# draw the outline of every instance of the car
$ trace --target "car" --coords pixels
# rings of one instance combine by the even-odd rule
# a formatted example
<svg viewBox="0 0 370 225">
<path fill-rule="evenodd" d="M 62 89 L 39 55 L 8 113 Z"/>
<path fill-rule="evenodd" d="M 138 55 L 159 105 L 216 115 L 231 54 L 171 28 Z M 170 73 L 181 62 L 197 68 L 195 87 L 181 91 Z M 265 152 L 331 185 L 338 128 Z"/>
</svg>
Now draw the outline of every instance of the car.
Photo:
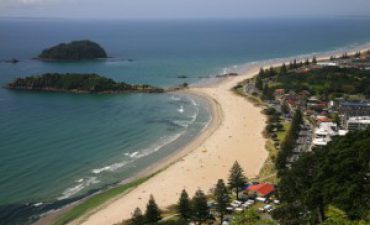
<svg viewBox="0 0 370 225">
<path fill-rule="evenodd" d="M 243 204 L 242 203 L 241 201 L 235 200 L 231 203 L 233 203 L 239 205 Z"/>
<path fill-rule="evenodd" d="M 266 198 L 261 197 L 257 197 L 255 200 L 259 202 L 265 203 L 267 200 Z"/>
<path fill-rule="evenodd" d="M 226 210 L 230 212 L 232 212 L 233 211 L 233 207 L 227 207 Z"/>
<path fill-rule="evenodd" d="M 277 199 L 272 202 L 275 203 L 273 204 L 280 205 L 280 200 L 277 200 Z"/>
<path fill-rule="evenodd" d="M 273 208 L 272 205 L 266 205 L 262 208 L 267 211 L 268 210 Z"/>
</svg>

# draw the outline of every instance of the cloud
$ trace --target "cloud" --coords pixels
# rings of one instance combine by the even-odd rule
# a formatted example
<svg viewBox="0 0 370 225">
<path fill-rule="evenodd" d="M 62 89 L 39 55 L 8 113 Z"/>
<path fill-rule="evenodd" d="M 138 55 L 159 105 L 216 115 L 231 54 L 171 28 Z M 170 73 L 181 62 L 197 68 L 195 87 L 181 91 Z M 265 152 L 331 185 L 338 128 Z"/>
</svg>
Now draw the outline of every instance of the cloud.
<svg viewBox="0 0 370 225">
<path fill-rule="evenodd" d="M 19 7 L 28 6 L 39 5 L 37 6 L 44 5 L 48 5 L 53 4 L 59 2 L 61 2 L 61 0 L 0 0 L 0 7 L 3 6 Z"/>
</svg>

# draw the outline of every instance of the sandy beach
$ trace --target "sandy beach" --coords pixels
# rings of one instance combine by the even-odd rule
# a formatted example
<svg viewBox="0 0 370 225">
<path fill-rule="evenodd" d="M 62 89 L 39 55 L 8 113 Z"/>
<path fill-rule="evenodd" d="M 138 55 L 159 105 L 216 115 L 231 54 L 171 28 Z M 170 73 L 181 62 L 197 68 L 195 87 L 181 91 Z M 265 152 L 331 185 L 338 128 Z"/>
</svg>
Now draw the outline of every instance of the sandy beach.
<svg viewBox="0 0 370 225">
<path fill-rule="evenodd" d="M 247 177 L 252 178 L 257 176 L 259 171 L 268 155 L 265 149 L 265 139 L 262 134 L 265 126 L 265 117 L 261 112 L 261 108 L 255 106 L 244 98 L 232 92 L 231 88 L 240 82 L 257 74 L 260 67 L 279 66 L 284 62 L 288 64 L 290 59 L 279 59 L 250 66 L 246 72 L 238 76 L 226 78 L 212 85 L 201 87 L 192 87 L 184 94 L 196 95 L 206 99 L 210 102 L 212 110 L 212 120 L 204 131 L 194 140 L 175 154 L 174 153 L 136 176 L 143 176 L 165 168 L 166 169 L 130 192 L 114 199 L 76 221 L 70 224 L 96 225 L 120 223 L 122 220 L 129 219 L 133 210 L 138 207 L 144 210 L 150 195 L 154 196 L 159 206 L 163 208 L 176 203 L 179 197 L 181 190 L 185 188 L 191 196 L 199 188 L 208 193 L 210 188 L 221 178 L 227 180 L 228 172 L 235 160 L 239 162 L 245 171 Z M 331 55 L 339 56 L 343 53 L 338 51 L 317 56 L 318 60 L 327 60 Z M 350 54 L 361 49 L 351 49 Z M 360 50 L 368 50 L 369 46 L 367 45 Z"/>
<path fill-rule="evenodd" d="M 166 207 L 177 202 L 181 190 L 185 188 L 191 196 L 199 188 L 207 192 L 220 178 L 227 179 L 228 173 L 235 160 L 239 162 L 245 171 L 248 177 L 256 177 L 267 156 L 265 148 L 265 140 L 262 134 L 265 124 L 265 117 L 260 113 L 261 109 L 252 105 L 244 98 L 233 93 L 230 89 L 241 81 L 256 74 L 258 66 L 248 70 L 245 74 L 235 77 L 230 77 L 209 87 L 191 88 L 188 92 L 209 99 L 213 107 L 212 120 L 208 127 L 201 135 L 180 151 L 179 155 L 173 156 L 167 159 L 167 164 L 177 160 L 166 169 L 129 193 L 104 205 L 94 212 L 72 224 L 97 225 L 118 223 L 131 217 L 132 211 L 137 207 L 144 209 L 150 195 L 154 195 L 156 200 L 160 207 Z"/>
</svg>

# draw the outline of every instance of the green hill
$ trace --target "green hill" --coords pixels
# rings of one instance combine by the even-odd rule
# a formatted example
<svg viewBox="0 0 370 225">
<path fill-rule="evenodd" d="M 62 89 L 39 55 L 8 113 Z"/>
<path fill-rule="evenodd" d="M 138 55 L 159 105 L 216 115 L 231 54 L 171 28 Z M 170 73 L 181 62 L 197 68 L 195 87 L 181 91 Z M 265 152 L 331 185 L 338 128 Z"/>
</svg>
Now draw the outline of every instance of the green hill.
<svg viewBox="0 0 370 225">
<path fill-rule="evenodd" d="M 44 74 L 36 76 L 31 76 L 24 78 L 18 78 L 13 82 L 7 85 L 6 88 L 18 90 L 43 91 L 54 92 L 62 92 L 85 93 L 124 93 L 135 92 L 160 93 L 165 91 L 160 88 L 153 87 L 149 85 L 133 85 L 122 82 L 115 82 L 114 80 L 94 74 L 69 74 L 49 73 Z"/>
<path fill-rule="evenodd" d="M 69 43 L 62 43 L 44 50 L 40 55 L 39 53 L 38 59 L 45 60 L 67 60 L 65 61 L 72 60 L 70 61 L 84 60 L 102 58 L 107 58 L 106 51 L 98 44 L 94 42 L 87 40 L 83 40 L 79 41 L 73 41 Z"/>
</svg>

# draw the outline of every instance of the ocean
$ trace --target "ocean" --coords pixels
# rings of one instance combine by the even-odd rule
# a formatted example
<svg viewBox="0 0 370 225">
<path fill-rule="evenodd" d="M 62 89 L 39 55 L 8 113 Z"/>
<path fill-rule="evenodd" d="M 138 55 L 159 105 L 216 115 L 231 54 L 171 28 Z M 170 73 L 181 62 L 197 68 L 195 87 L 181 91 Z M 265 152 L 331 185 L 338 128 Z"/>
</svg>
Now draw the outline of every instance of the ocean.
<svg viewBox="0 0 370 225">
<path fill-rule="evenodd" d="M 27 224 L 36 219 L 38 214 L 67 204 L 105 187 L 121 182 L 170 154 L 186 144 L 202 131 L 211 119 L 209 105 L 201 99 L 182 94 L 142 94 L 98 95 L 13 91 L 0 88 L 0 224 Z M 215 80 L 216 75 L 231 72 L 241 72 L 250 65 L 275 59 L 317 54 L 357 47 L 370 42 L 370 18 L 347 18 L 314 19 L 266 19 L 147 21 L 47 19 L 0 19 L 0 61 L 15 58 L 21 61 L 16 64 L 0 63 L 0 87 L 17 78 L 47 72 L 65 72 L 97 73 L 121 81 L 136 84 L 149 84 L 162 87 L 171 87 L 186 82 L 192 85 L 206 84 Z M 32 60 L 45 48 L 64 41 L 89 39 L 102 45 L 111 58 L 103 60 L 58 63 Z"/>
</svg>

